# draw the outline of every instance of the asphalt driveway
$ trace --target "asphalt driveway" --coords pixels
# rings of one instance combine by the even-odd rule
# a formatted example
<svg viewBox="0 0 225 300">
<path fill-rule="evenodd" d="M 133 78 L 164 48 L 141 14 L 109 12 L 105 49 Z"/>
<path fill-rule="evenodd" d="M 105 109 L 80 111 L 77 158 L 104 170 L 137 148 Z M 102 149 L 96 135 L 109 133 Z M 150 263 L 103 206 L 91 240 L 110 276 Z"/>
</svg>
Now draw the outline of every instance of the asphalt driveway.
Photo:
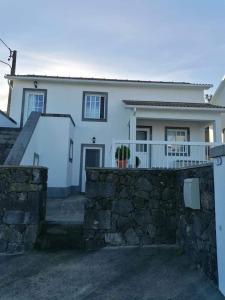
<svg viewBox="0 0 225 300">
<path fill-rule="evenodd" d="M 0 256 L 0 299 L 9 300 L 61 299 L 90 300 L 162 300 L 166 299 L 195 300 L 219 300 L 225 299 L 218 291 L 214 285 L 200 272 L 193 266 L 185 255 L 180 255 L 178 249 L 170 248 L 120 248 L 118 249 L 104 249 L 94 252 L 63 251 L 51 253 L 41 252 L 33 252 L 25 255 L 9 256 Z"/>
</svg>

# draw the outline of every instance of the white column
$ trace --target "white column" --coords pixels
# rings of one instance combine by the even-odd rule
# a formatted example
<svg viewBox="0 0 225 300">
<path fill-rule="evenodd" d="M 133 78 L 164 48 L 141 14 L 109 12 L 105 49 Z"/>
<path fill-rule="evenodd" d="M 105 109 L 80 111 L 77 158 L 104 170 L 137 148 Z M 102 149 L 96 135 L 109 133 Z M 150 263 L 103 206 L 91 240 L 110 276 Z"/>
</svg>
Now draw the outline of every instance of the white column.
<svg viewBox="0 0 225 300">
<path fill-rule="evenodd" d="M 213 132 L 214 142 L 218 143 L 222 143 L 222 129 L 221 118 L 217 118 L 214 122 L 213 120 Z"/>
<path fill-rule="evenodd" d="M 133 110 L 132 111 L 130 117 L 130 140 L 132 141 L 136 140 L 136 108 Z M 136 148 L 136 144 L 130 144 L 130 150 L 131 154 L 130 159 L 130 163 L 131 167 L 135 167 Z"/>
<path fill-rule="evenodd" d="M 219 288 L 223 295 L 225 296 L 225 239 L 225 200 L 224 202 L 225 188 L 224 182 L 225 174 L 225 151 L 219 151 L 219 157 L 214 159 L 214 176 L 215 198 L 215 207 L 216 229 L 217 251 L 218 276 Z M 219 146 L 220 148 L 225 146 Z"/>
<path fill-rule="evenodd" d="M 130 140 L 136 140 L 136 108 L 133 110 L 132 111 L 130 117 Z"/>
</svg>

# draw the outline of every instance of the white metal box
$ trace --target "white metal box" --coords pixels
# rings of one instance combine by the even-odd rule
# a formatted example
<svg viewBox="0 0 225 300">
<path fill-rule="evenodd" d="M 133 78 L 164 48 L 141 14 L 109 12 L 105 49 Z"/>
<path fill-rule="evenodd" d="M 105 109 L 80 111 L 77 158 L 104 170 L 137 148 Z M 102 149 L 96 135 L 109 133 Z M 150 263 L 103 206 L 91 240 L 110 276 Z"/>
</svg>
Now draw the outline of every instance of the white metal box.
<svg viewBox="0 0 225 300">
<path fill-rule="evenodd" d="M 188 179 L 184 179 L 184 183 L 183 190 L 184 199 L 185 207 L 188 207 L 194 209 L 200 209 L 200 195 L 199 182 L 199 178 L 186 178 Z"/>
</svg>

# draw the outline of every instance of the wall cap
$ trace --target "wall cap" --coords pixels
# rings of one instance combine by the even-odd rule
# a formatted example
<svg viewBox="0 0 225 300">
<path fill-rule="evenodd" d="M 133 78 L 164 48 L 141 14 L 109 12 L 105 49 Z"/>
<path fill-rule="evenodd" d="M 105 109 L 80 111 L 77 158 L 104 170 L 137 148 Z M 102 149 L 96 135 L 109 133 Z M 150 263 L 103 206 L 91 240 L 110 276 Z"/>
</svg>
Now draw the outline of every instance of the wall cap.
<svg viewBox="0 0 225 300">
<path fill-rule="evenodd" d="M 215 157 L 225 156 L 225 144 L 222 145 L 218 146 L 217 146 L 213 148 L 210 149 L 210 153 L 209 154 L 211 158 L 217 158 Z"/>
</svg>

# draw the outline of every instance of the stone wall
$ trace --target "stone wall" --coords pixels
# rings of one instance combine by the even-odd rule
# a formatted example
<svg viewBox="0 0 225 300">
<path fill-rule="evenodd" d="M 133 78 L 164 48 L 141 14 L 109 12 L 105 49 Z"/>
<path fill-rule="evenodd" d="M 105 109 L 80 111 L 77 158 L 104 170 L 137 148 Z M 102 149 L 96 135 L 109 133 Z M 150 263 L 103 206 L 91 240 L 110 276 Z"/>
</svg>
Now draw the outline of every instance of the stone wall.
<svg viewBox="0 0 225 300">
<path fill-rule="evenodd" d="M 20 132 L 20 128 L 14 128 L 0 127 L 0 165 L 3 164 L 13 146 Z"/>
<path fill-rule="evenodd" d="M 32 249 L 36 241 L 37 236 L 39 232 L 42 221 L 45 219 L 46 197 L 47 181 L 47 170 L 46 168 L 14 166 L 0 166 L 0 252 L 11 253 L 17 253 Z"/>
<path fill-rule="evenodd" d="M 88 199 L 85 210 L 85 230 L 84 230 L 86 245 L 89 249 L 107 245 L 141 245 L 164 244 L 173 244 L 178 243 L 181 247 L 204 272 L 212 279 L 216 281 L 217 277 L 217 269 L 215 225 L 213 170 L 211 165 L 207 166 L 175 170 L 168 170 L 110 169 L 87 169 L 87 195 Z M 201 210 L 194 210 L 184 207 L 183 194 L 183 187 L 184 179 L 198 177 L 200 181 L 201 205 Z"/>
<path fill-rule="evenodd" d="M 174 189 L 176 182 L 176 175 L 174 171 L 156 170 L 149 171 L 145 170 L 107 169 L 87 170 L 87 197 L 90 199 L 86 205 L 85 222 L 85 237 L 89 247 L 94 248 L 101 245 L 134 245 L 151 244 L 176 243 L 177 215 L 177 198 Z"/>
<path fill-rule="evenodd" d="M 216 240 L 215 211 L 214 189 L 213 174 L 213 169 L 211 165 L 207 167 L 189 168 L 189 169 L 177 171 L 177 180 L 179 187 L 180 196 L 179 197 L 179 216 L 177 236 L 177 241 L 184 251 L 189 255 L 196 265 L 206 273 L 209 277 L 215 281 L 217 281 L 217 263 Z M 201 210 L 195 210 L 184 207 L 183 196 L 183 182 L 185 178 L 199 178 L 200 188 L 200 192 Z"/>
</svg>

